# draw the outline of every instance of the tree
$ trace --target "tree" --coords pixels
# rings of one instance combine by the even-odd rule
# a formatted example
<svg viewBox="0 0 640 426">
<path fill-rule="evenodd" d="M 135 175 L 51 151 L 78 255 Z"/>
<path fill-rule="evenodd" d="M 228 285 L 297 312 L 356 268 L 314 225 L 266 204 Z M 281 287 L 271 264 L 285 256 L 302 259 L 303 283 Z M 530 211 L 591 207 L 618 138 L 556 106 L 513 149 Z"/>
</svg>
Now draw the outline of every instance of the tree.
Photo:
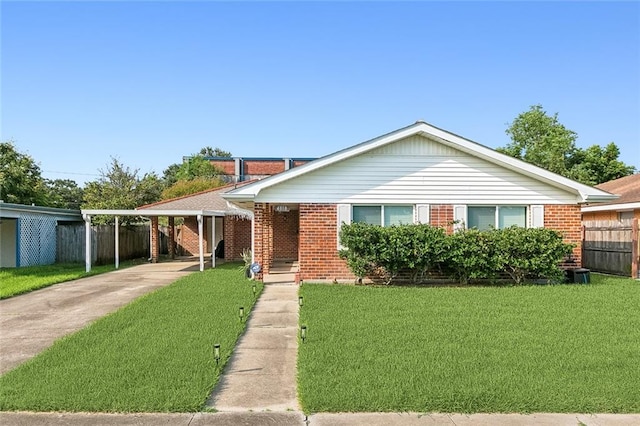
<svg viewBox="0 0 640 426">
<path fill-rule="evenodd" d="M 203 147 L 199 152 L 199 156 L 200 155 L 207 157 L 221 157 L 228 158 L 232 157 L 232 156 L 231 152 L 225 151 L 217 147 L 215 148 L 209 147 L 211 146 L 205 146 L 207 147 Z"/>
<path fill-rule="evenodd" d="M 67 179 L 57 179 L 53 180 L 46 180 L 46 184 L 48 192 L 48 200 L 47 205 L 51 207 L 70 209 L 80 209 L 83 199 L 83 189 L 79 187 L 75 181 Z"/>
<path fill-rule="evenodd" d="M 198 156 L 193 156 L 185 160 L 180 166 L 176 174 L 178 181 L 183 180 L 192 180 L 198 178 L 214 178 L 223 173 L 208 160 L 203 156 L 197 155 Z"/>
<path fill-rule="evenodd" d="M 28 205 L 33 204 L 42 206 L 47 205 L 47 190 L 44 179 L 42 178 L 40 168 L 31 156 L 19 152 L 16 148 L 13 141 L 0 142 L 0 199 L 9 203 L 24 204 Z"/>
<path fill-rule="evenodd" d="M 594 185 L 631 174 L 635 172 L 635 167 L 626 165 L 618 159 L 620 153 L 618 148 L 612 141 L 604 149 L 598 145 L 593 145 L 584 150 L 576 147 L 577 133 L 568 129 L 558 121 L 558 113 L 548 116 L 541 105 L 532 105 L 529 110 L 521 114 L 511 123 L 506 132 L 511 138 L 511 142 L 505 147 L 496 150 L 503 153 L 588 185 Z"/>
<path fill-rule="evenodd" d="M 85 209 L 133 209 L 139 206 L 159 201 L 162 183 L 155 173 L 145 174 L 140 179 L 138 175 L 139 169 L 132 170 L 120 163 L 117 159 L 112 157 L 111 163 L 106 170 L 100 170 L 101 176 L 97 181 L 87 183 L 84 192 L 84 202 L 82 206 Z M 112 223 L 114 219 L 106 216 L 94 218 L 96 223 Z M 123 217 L 123 224 L 129 224 L 140 220 L 135 217 Z"/>
<path fill-rule="evenodd" d="M 220 178 L 216 177 L 217 178 L 196 178 L 192 180 L 182 180 L 178 181 L 173 185 L 163 190 L 161 196 L 163 200 L 175 198 L 196 193 L 224 185 L 224 183 Z"/>
<path fill-rule="evenodd" d="M 548 116 L 541 105 L 532 105 L 529 111 L 522 113 L 511 123 L 506 132 L 510 136 L 512 141 L 504 148 L 499 148 L 498 151 L 541 167 L 558 174 L 566 176 L 569 169 L 570 160 L 576 151 L 575 142 L 578 135 L 573 131 L 568 129 L 558 121 L 558 114 Z"/>
<path fill-rule="evenodd" d="M 616 179 L 633 174 L 635 171 L 635 167 L 627 165 L 618 159 L 620 154 L 619 149 L 615 143 L 611 142 L 603 148 L 598 145 L 593 145 L 584 150 L 578 149 L 575 154 L 573 160 L 575 164 L 571 168 L 569 177 L 580 182 L 590 185 L 594 185 Z"/>
</svg>

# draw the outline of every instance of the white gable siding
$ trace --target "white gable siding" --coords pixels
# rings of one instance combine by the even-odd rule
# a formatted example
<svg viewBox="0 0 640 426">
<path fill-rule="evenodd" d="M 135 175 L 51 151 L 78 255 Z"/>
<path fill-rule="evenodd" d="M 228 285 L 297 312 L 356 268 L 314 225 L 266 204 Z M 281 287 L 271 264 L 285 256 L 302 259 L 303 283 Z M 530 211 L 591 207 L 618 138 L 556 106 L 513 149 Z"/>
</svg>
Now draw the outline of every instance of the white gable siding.
<svg viewBox="0 0 640 426">
<path fill-rule="evenodd" d="M 369 203 L 440 204 L 569 204 L 577 202 L 578 196 L 515 172 L 420 136 L 415 135 L 359 156 L 335 163 L 288 181 L 263 189 L 256 197 L 256 202 L 300 202 L 364 204 Z"/>
</svg>

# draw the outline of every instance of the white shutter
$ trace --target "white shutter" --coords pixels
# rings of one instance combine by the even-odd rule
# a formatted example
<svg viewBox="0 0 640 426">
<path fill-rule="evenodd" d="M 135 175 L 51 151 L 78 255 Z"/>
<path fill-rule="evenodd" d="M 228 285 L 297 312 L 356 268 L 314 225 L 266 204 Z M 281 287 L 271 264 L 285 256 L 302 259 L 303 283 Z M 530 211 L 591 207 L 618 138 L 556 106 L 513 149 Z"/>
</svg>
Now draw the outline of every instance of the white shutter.
<svg viewBox="0 0 640 426">
<path fill-rule="evenodd" d="M 544 205 L 530 205 L 531 223 L 531 227 L 536 228 L 544 227 Z"/>
<path fill-rule="evenodd" d="M 466 228 L 467 214 L 467 205 L 454 205 L 454 221 L 457 223 L 454 223 L 454 232 Z"/>
<path fill-rule="evenodd" d="M 337 247 L 339 250 L 345 248 L 340 245 L 340 240 L 339 236 L 341 227 L 343 223 L 347 224 L 351 223 L 351 204 L 338 204 L 337 207 Z"/>
<path fill-rule="evenodd" d="M 416 204 L 417 218 L 417 222 L 423 224 L 429 224 L 430 220 L 430 205 L 426 204 L 418 204 L 417 206 Z"/>
</svg>

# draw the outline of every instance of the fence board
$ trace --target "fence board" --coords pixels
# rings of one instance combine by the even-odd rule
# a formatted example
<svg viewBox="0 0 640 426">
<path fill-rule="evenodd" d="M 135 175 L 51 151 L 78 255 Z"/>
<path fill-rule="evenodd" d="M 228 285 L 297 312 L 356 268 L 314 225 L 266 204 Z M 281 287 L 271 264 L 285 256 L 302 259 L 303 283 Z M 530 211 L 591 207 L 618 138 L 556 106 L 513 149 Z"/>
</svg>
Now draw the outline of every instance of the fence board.
<svg viewBox="0 0 640 426">
<path fill-rule="evenodd" d="M 85 224 L 58 225 L 57 232 L 57 262 L 83 262 L 85 258 Z M 121 261 L 149 256 L 150 247 L 149 234 L 149 225 L 138 225 L 133 227 L 127 226 L 119 227 L 119 257 Z M 96 225 L 91 227 L 92 237 L 92 264 L 104 264 L 114 262 L 115 258 L 115 225 Z M 164 246 L 168 245 L 165 238 Z"/>
<path fill-rule="evenodd" d="M 633 257 L 634 252 L 633 243 L 638 240 L 634 236 L 634 219 L 625 219 L 620 221 L 584 221 L 583 226 L 582 262 L 584 267 L 595 271 L 630 276 L 632 275 L 632 271 L 637 270 L 637 260 Z"/>
</svg>

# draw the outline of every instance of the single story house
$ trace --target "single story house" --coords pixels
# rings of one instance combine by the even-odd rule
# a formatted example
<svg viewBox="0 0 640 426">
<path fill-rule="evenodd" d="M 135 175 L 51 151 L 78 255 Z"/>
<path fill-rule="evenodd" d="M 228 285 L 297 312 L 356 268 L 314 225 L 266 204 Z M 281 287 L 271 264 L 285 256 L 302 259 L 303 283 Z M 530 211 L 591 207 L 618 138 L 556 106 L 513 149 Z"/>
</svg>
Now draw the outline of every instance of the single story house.
<svg viewBox="0 0 640 426">
<path fill-rule="evenodd" d="M 222 198 L 253 211 L 252 253 L 255 261 L 263 268 L 256 278 L 265 280 L 276 262 L 285 261 L 296 265 L 299 279 L 308 280 L 347 281 L 355 278 L 338 254 L 340 224 L 362 221 L 386 226 L 401 223 L 426 223 L 447 228 L 451 232 L 460 227 L 499 228 L 514 225 L 551 228 L 562 232 L 566 241 L 577 245 L 566 267 L 581 266 L 581 204 L 611 201 L 618 197 L 605 191 L 576 182 L 514 158 L 419 120 L 411 125 L 228 192 L 221 194 Z"/>
<path fill-rule="evenodd" d="M 58 244 L 57 239 L 57 228 L 59 224 L 74 222 L 82 222 L 80 211 L 0 202 L 0 267 L 20 267 L 52 264 L 56 262 Z"/>
<path fill-rule="evenodd" d="M 584 266 L 590 269 L 601 272 L 628 275 L 634 278 L 640 277 L 640 246 L 639 242 L 640 202 L 640 174 L 634 174 L 597 185 L 595 187 L 620 196 L 614 201 L 586 204 L 581 208 L 583 224 L 583 252 Z"/>
<path fill-rule="evenodd" d="M 617 221 L 628 219 L 640 219 L 640 173 L 631 175 L 596 185 L 595 187 L 619 196 L 619 198 L 613 201 L 586 204 L 581 208 L 583 221 L 596 221 L 600 220 Z"/>
</svg>

